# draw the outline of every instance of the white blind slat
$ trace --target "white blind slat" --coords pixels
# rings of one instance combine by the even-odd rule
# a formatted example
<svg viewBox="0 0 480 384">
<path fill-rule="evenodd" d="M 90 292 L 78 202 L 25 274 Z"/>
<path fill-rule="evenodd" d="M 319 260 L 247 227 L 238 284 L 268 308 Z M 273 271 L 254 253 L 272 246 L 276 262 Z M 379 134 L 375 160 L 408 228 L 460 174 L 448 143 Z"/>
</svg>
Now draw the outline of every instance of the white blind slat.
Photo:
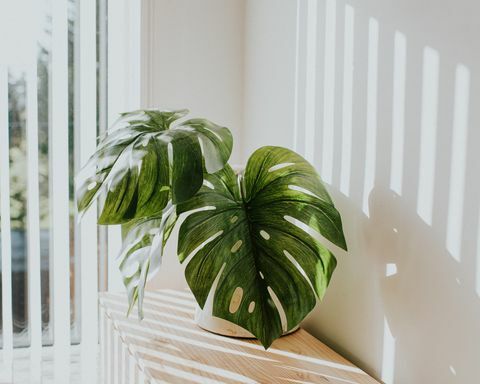
<svg viewBox="0 0 480 384">
<path fill-rule="evenodd" d="M 99 339 L 100 353 L 100 368 L 99 383 L 105 383 L 106 381 L 106 328 L 106 324 L 105 311 L 101 305 L 99 309 L 100 313 L 99 319 L 100 325 L 99 323 L 100 331 Z"/>
<path fill-rule="evenodd" d="M 54 372 L 55 382 L 62 383 L 69 383 L 70 361 L 70 277 L 69 224 L 69 205 L 68 142 L 68 25 L 67 0 L 52 0 L 52 41 L 51 82 L 50 171 L 51 193 L 51 249 L 53 285 L 53 316 L 54 338 Z"/>
<path fill-rule="evenodd" d="M 108 54 L 107 43 L 108 39 L 107 32 L 107 4 L 108 0 L 99 0 L 98 7 L 98 18 L 99 22 L 98 31 L 98 114 L 98 132 L 100 136 L 105 133 L 107 129 L 108 120 L 107 111 L 107 60 Z M 98 272 L 100 276 L 99 281 L 99 290 L 103 291 L 107 290 L 108 274 L 108 233 L 107 228 L 97 226 L 98 230 L 99 244 L 98 254 L 99 260 L 99 268 Z"/>
<path fill-rule="evenodd" d="M 11 236 L 10 213 L 10 190 L 9 157 L 9 133 L 8 110 L 8 68 L 0 63 L 0 221 L 1 239 L 2 287 L 2 316 L 3 356 L 1 369 L 0 380 L 8 382 L 12 380 L 13 331 L 12 304 L 11 256 Z"/>
<path fill-rule="evenodd" d="M 30 374 L 32 383 L 39 383 L 41 375 L 41 353 L 42 343 L 41 308 L 41 281 L 40 248 L 39 201 L 38 146 L 38 113 L 37 90 L 37 45 L 32 33 L 29 51 L 29 64 L 27 69 L 26 86 L 26 127 L 27 149 L 27 239 L 28 269 L 28 304 L 30 339 Z"/>
<path fill-rule="evenodd" d="M 98 342 L 98 284 L 97 241 L 96 204 L 83 216 L 80 226 L 80 256 L 81 280 L 80 284 L 81 306 L 81 383 L 92 383 L 96 381 L 97 375 L 97 358 L 96 354 Z M 79 135 L 79 162 L 82 167 L 96 149 L 96 0 L 82 0 L 79 4 L 79 19 L 80 23 L 79 34 L 79 63 L 78 70 L 80 85 L 77 91 L 79 95 Z"/>
</svg>

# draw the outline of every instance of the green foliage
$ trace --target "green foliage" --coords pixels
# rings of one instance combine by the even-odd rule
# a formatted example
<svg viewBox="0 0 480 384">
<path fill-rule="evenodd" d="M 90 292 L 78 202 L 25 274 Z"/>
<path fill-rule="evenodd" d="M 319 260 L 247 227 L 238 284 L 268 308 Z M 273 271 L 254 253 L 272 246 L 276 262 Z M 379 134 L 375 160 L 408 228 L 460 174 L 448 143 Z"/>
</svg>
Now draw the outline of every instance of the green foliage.
<svg viewBox="0 0 480 384">
<path fill-rule="evenodd" d="M 141 317 L 145 283 L 160 267 L 164 247 L 180 215 L 186 216 L 179 229 L 178 256 L 181 262 L 186 264 L 186 279 L 199 305 L 203 308 L 209 294 L 214 294 L 213 315 L 230 321 L 248 330 L 258 338 L 266 348 L 283 333 L 297 326 L 323 296 L 336 265 L 336 258 L 321 242 L 321 237 L 346 250 L 346 245 L 340 216 L 314 168 L 295 152 L 279 147 L 262 147 L 251 156 L 243 173 L 236 174 L 227 163 L 232 149 L 232 138 L 229 130 L 202 119 L 193 119 L 171 125 L 186 114 L 187 110 L 173 111 L 140 110 L 123 114 L 118 127 L 102 138 L 96 152 L 77 178 L 77 206 L 81 213 L 104 191 L 105 199 L 99 220 L 100 224 L 123 224 L 124 242 L 120 256 L 120 266 L 131 309 L 137 301 Z M 239 293 L 238 307 L 232 304 Z"/>
<path fill-rule="evenodd" d="M 229 166 L 214 174 L 206 176 L 206 183 L 193 198 L 177 206 L 177 214 L 194 211 L 181 224 L 178 244 L 179 260 L 187 263 L 185 272 L 187 281 L 199 305 L 203 307 L 213 285 L 215 290 L 213 315 L 230 321 L 248 330 L 256 336 L 266 348 L 285 331 L 294 329 L 313 308 L 317 297 L 322 298 L 336 264 L 333 254 L 309 232 L 317 232 L 341 248 L 346 249 L 341 219 L 319 177 L 312 166 L 301 157 L 288 149 L 277 147 L 263 147 L 255 152 L 248 161 L 244 174 L 236 175 Z M 242 293 L 240 305 L 236 310 L 231 307 L 232 296 L 240 289 Z M 286 323 L 282 326 L 281 315 L 282 311 L 286 317 Z"/>
<path fill-rule="evenodd" d="M 176 222 L 176 213 L 173 204 L 184 201 L 192 197 L 202 185 L 204 172 L 216 172 L 224 167 L 231 153 L 233 140 L 229 130 L 204 119 L 189 119 L 172 127 L 172 123 L 186 115 L 188 110 L 168 111 L 146 110 L 123 113 L 116 125 L 101 139 L 96 151 L 77 177 L 77 207 L 79 212 L 84 212 L 104 191 L 105 199 L 99 220 L 99 224 L 124 224 L 124 237 L 123 248 L 120 255 L 120 268 L 127 291 L 131 310 L 137 300 L 140 317 L 142 317 L 142 305 L 144 289 L 147 279 L 157 271 L 160 265 L 164 246 Z"/>
<path fill-rule="evenodd" d="M 95 153 L 77 177 L 77 205 L 80 212 L 87 209 L 101 191 L 106 192 L 106 197 L 99 220 L 99 224 L 119 224 L 143 217 L 160 214 L 171 198 L 174 203 L 182 202 L 193 196 L 202 185 L 204 167 L 208 173 L 220 170 L 227 162 L 232 150 L 232 137 L 229 130 L 204 119 L 190 119 L 172 127 L 173 122 L 187 114 L 187 110 L 172 111 L 140 110 L 123 114 L 116 126 L 107 135 L 102 138 Z"/>
</svg>

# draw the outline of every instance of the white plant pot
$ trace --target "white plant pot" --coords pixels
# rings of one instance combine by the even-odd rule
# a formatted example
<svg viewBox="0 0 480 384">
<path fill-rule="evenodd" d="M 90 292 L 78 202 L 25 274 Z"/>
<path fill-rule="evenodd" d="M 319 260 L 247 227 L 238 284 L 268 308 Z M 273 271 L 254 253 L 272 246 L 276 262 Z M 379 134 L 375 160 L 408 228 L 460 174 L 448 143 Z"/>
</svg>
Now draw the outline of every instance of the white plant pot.
<svg viewBox="0 0 480 384">
<path fill-rule="evenodd" d="M 203 329 L 213 333 L 225 336 L 245 338 L 256 338 L 251 333 L 237 325 L 226 320 L 218 318 L 211 315 L 211 312 L 208 313 L 197 305 L 195 316 L 195 321 L 197 325 Z"/>
<path fill-rule="evenodd" d="M 196 304 L 195 321 L 199 327 L 210 332 L 224 336 L 244 338 L 255 338 L 255 336 L 248 331 L 237 325 L 229 321 L 216 317 L 212 316 L 212 300 L 208 298 L 203 310 Z M 282 335 L 286 335 L 298 330 L 299 326 L 296 327 Z"/>
</svg>

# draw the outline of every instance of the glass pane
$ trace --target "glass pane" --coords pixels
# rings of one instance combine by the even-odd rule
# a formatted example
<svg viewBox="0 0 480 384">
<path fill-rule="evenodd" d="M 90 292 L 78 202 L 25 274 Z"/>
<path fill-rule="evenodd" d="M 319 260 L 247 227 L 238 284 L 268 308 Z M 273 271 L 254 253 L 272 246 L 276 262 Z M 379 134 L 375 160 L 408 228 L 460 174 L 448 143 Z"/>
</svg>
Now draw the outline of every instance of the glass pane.
<svg viewBox="0 0 480 384">
<path fill-rule="evenodd" d="M 51 32 L 52 24 L 50 8 L 50 1 L 43 1 L 44 8 L 44 12 L 41 16 L 41 32 L 39 36 L 38 47 L 37 71 L 38 75 L 38 109 L 39 179 L 39 185 L 40 234 L 41 272 L 41 286 L 42 292 L 41 297 L 42 303 L 42 326 L 43 334 L 42 340 L 44 345 L 48 345 L 52 344 L 53 338 L 52 334 L 53 330 L 50 324 L 50 276 L 49 272 L 50 260 L 49 256 L 50 246 L 49 219 L 50 221 L 49 209 L 50 205 L 49 194 L 49 160 L 48 156 L 49 142 L 49 87 L 50 77 L 49 72 L 51 56 Z"/>
<path fill-rule="evenodd" d="M 27 267 L 26 226 L 27 199 L 26 190 L 26 176 L 27 172 L 26 163 L 26 130 L 25 111 L 26 93 L 25 73 L 12 70 L 9 73 L 9 86 L 8 91 L 9 105 L 10 175 L 11 236 L 12 246 L 12 290 L 14 346 L 25 346 L 29 344 L 28 326 Z"/>
<path fill-rule="evenodd" d="M 28 310 L 27 189 L 26 117 L 26 84 L 25 63 L 26 49 L 33 33 L 21 33 L 22 28 L 29 29 L 24 20 L 22 25 L 12 22 L 12 33 L 18 35 L 19 43 L 8 50 L 18 53 L 9 64 L 8 108 L 10 148 L 9 147 L 12 256 L 12 290 L 14 347 L 29 347 Z M 50 269 L 52 261 L 50 255 L 50 212 L 53 202 L 50 198 L 49 155 L 51 143 L 50 136 L 51 111 L 52 1 L 48 0 L 42 0 L 35 16 L 39 32 L 34 36 L 37 40 L 37 89 L 38 117 L 38 161 L 39 183 L 41 282 L 42 339 L 43 345 L 51 345 L 53 341 L 52 306 L 52 293 Z M 80 328 L 80 254 L 77 242 L 77 221 L 74 202 L 74 176 L 80 166 L 77 155 L 79 139 L 78 117 L 81 113 L 78 101 L 79 84 L 79 20 L 78 9 L 80 0 L 68 0 L 68 95 L 69 121 L 68 128 L 70 224 L 70 288 L 71 310 L 71 342 L 76 344 L 81 341 Z M 107 0 L 97 0 L 97 100 L 98 104 L 97 129 L 98 134 L 106 130 L 106 94 Z M 99 259 L 99 289 L 106 287 L 106 257 L 107 252 L 106 229 L 102 228 L 99 232 L 98 248 L 103 257 Z M 12 6 L 14 15 L 11 20 L 21 20 L 23 10 L 19 6 Z M 0 327 L 2 319 L 1 294 L 0 295 Z M 0 43 L 9 37 L 0 36 Z M 2 341 L 0 328 L 0 346 Z"/>
</svg>

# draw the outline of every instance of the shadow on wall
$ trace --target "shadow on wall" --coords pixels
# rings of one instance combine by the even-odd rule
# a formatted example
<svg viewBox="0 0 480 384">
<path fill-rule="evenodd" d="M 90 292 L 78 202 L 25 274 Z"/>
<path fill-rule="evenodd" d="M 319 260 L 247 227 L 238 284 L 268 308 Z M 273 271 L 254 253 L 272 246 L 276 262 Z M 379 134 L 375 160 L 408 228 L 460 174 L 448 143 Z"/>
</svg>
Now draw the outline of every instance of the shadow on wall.
<svg viewBox="0 0 480 384">
<path fill-rule="evenodd" d="M 480 52 L 473 42 L 479 31 L 478 24 L 473 31 L 469 13 L 476 9 L 473 1 L 462 1 L 456 4 L 461 11 L 448 22 L 452 10 L 446 1 L 440 1 L 431 12 L 410 1 L 368 1 L 360 6 L 342 1 L 328 0 L 319 3 L 313 1 L 299 2 L 298 15 L 297 84 L 295 147 L 317 166 L 342 214 L 350 253 L 336 252 L 339 265 L 325 300 L 307 320 L 306 327 L 365 369 L 387 383 L 474 383 L 480 379 L 480 245 L 479 217 L 480 187 L 480 136 L 478 106 L 480 101 Z"/>
</svg>

